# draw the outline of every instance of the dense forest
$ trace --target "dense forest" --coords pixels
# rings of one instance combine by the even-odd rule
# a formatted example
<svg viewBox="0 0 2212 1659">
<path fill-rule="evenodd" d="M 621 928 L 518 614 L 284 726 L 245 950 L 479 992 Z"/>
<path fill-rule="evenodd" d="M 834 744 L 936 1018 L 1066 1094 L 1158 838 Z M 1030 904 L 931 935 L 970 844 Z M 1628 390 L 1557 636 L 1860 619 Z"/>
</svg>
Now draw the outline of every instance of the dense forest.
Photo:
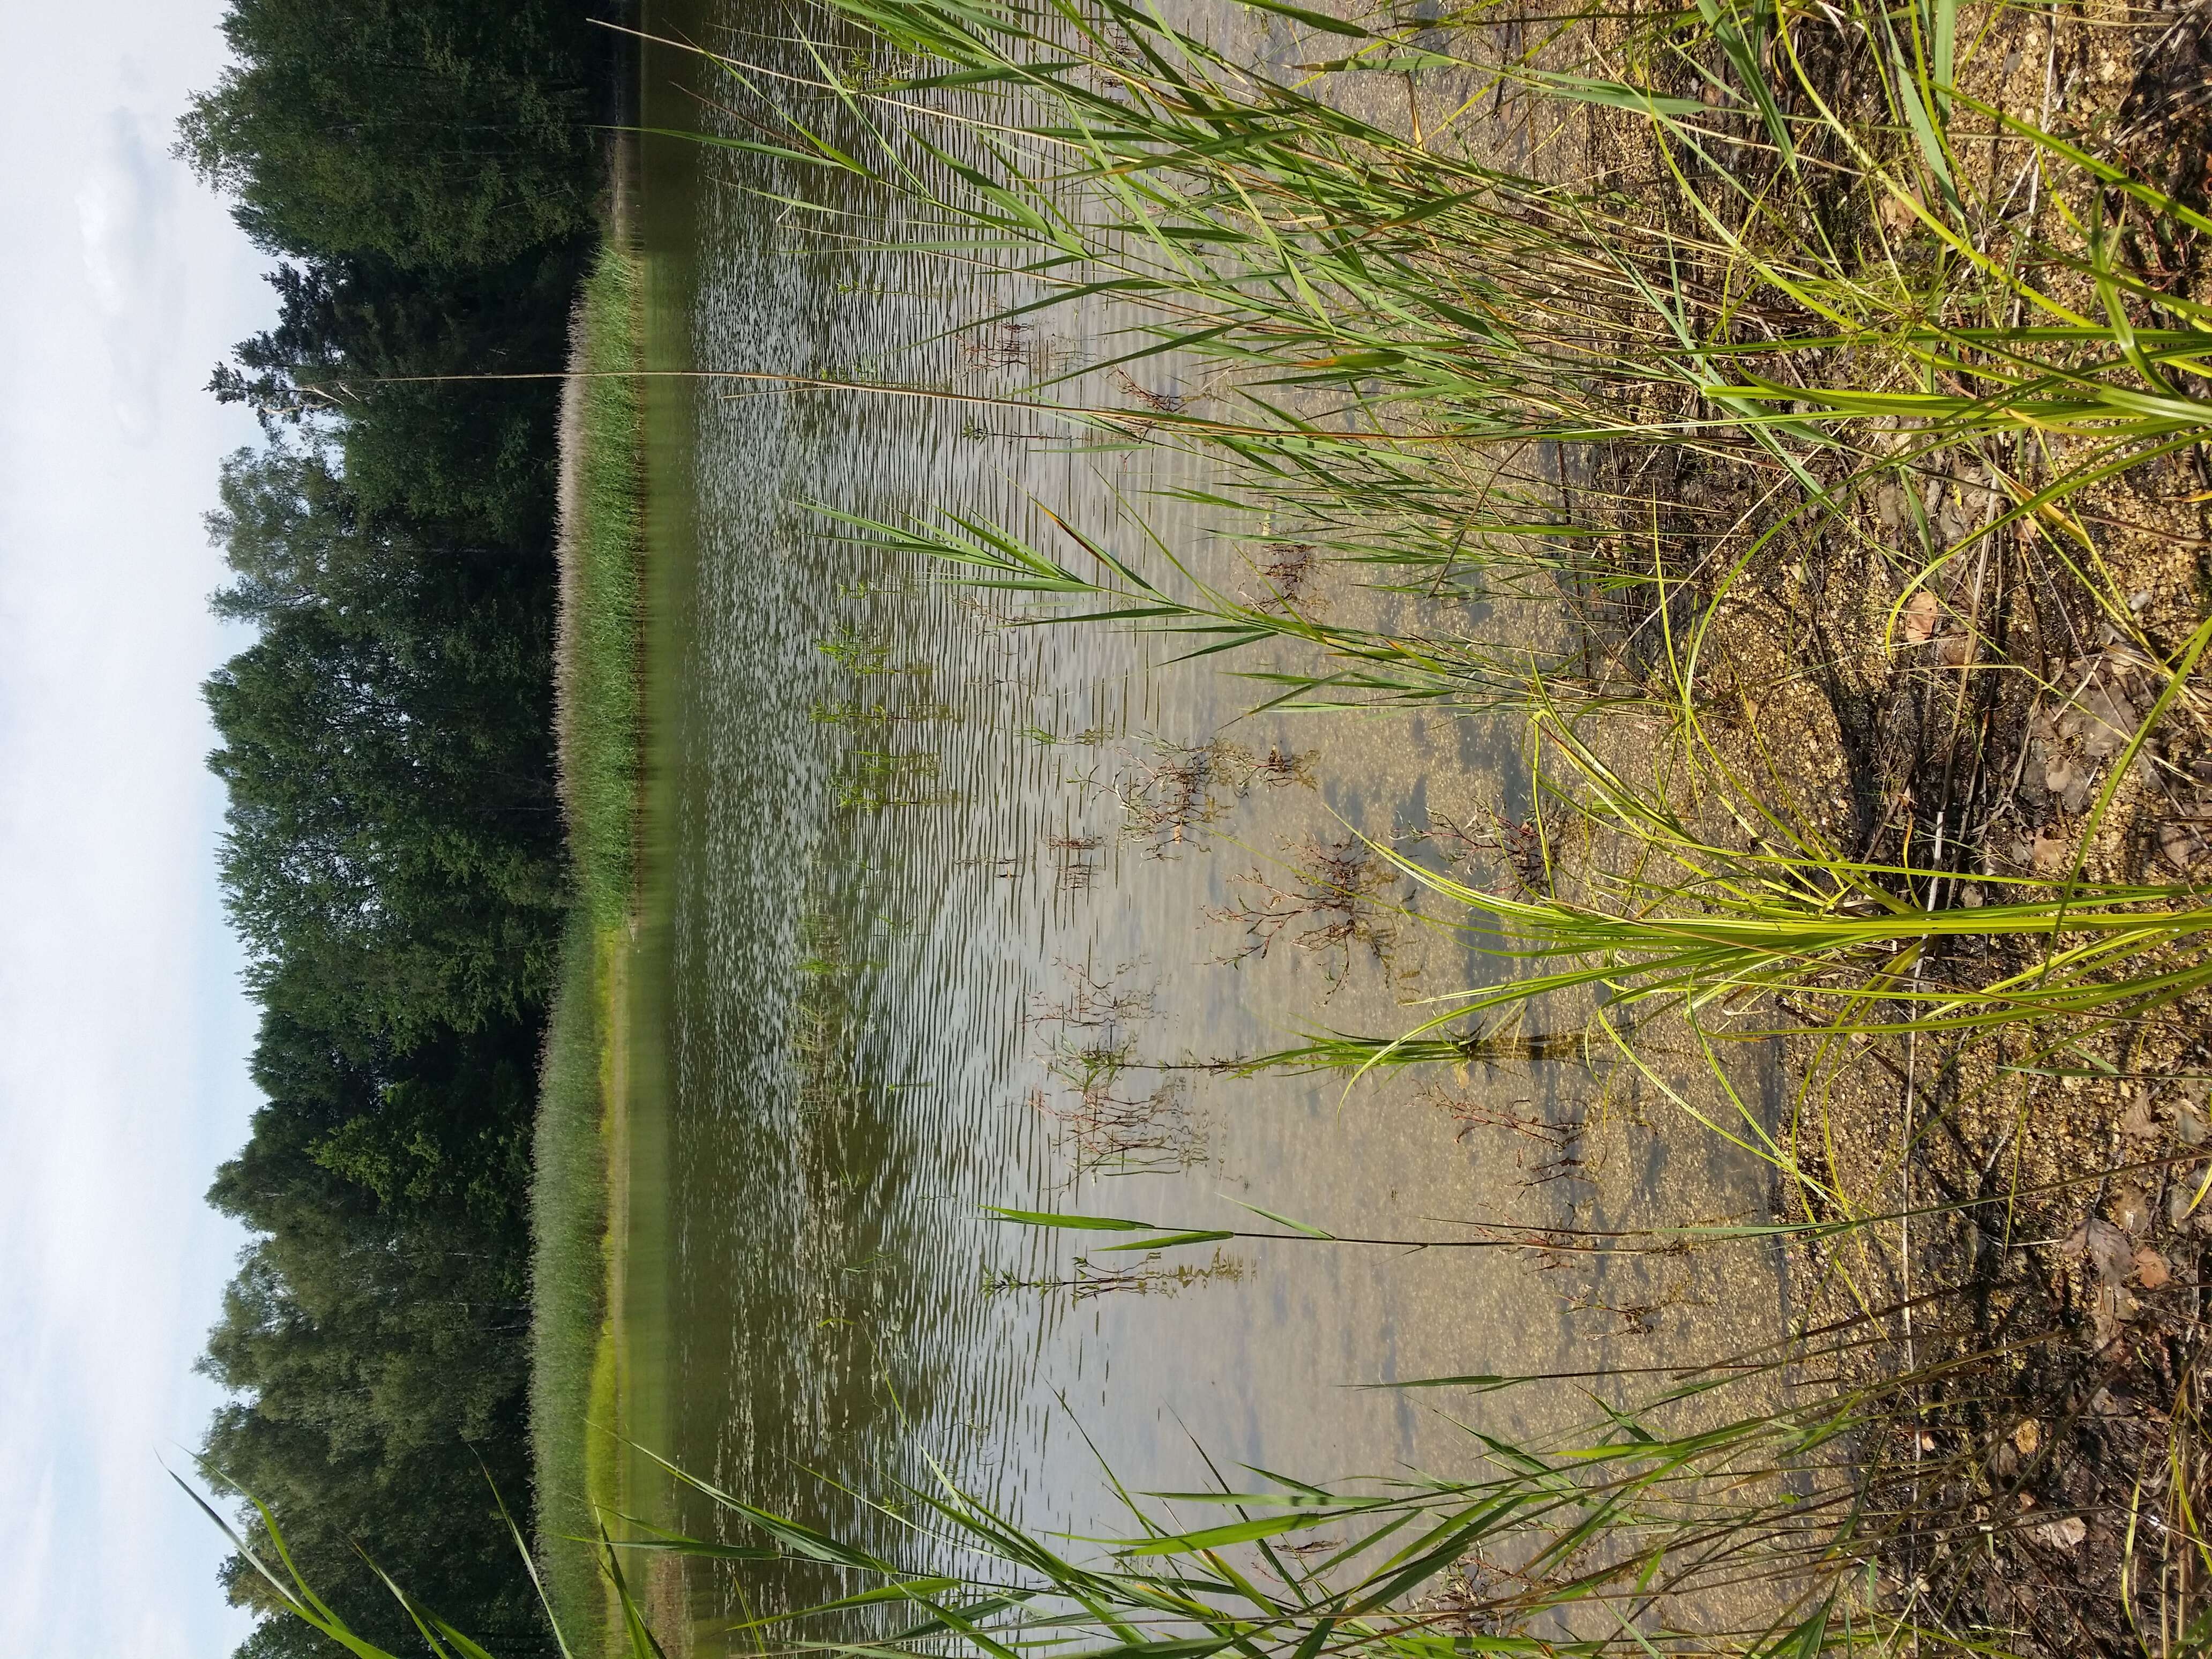
<svg viewBox="0 0 2212 1659">
<path fill-rule="evenodd" d="M 402 1620 L 355 1547 L 438 1610 L 511 1655 L 553 1650 L 485 1475 L 527 1526 L 528 1151 L 544 1012 L 568 887 L 550 738 L 556 395 L 551 384 L 422 380 L 559 368 L 573 291 L 597 227 L 598 142 L 619 46 L 580 0 L 234 0 L 223 24 L 234 64 L 183 120 L 179 149 L 276 264 L 276 320 L 215 372 L 214 395 L 257 410 L 266 442 L 228 459 L 210 526 L 234 574 L 213 602 L 255 635 L 206 685 L 229 803 L 221 876 L 263 1016 L 252 1070 L 265 1097 L 244 1151 L 220 1170 L 210 1199 L 252 1233 L 202 1365 L 231 1395 L 206 1437 L 210 1471 L 272 1506 L 307 1576 L 375 1640 L 402 1643 Z M 240 1651 L 257 1659 L 333 1650 L 305 1626 L 268 1617 Z M 257 1605 L 257 1581 L 232 1561 L 231 1594 Z"/>
</svg>

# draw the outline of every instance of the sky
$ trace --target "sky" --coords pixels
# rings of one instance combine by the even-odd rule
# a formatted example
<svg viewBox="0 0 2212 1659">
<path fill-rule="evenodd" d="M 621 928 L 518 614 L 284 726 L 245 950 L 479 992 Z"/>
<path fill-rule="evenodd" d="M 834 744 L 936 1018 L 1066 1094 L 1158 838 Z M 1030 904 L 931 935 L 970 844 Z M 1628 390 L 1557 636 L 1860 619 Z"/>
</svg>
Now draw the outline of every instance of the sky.
<svg viewBox="0 0 2212 1659">
<path fill-rule="evenodd" d="M 216 1395 L 191 1369 L 243 1237 L 202 1201 L 215 1165 L 242 1143 L 255 1099 L 245 1067 L 253 1026 L 213 875 L 222 797 L 203 760 L 213 742 L 197 687 L 240 641 L 207 612 L 222 570 L 203 529 L 222 455 L 254 438 L 252 418 L 200 390 L 228 347 L 273 316 L 261 258 L 169 149 L 174 118 L 222 64 L 219 0 L 112 0 L 103 7 L 0 4 L 0 1509 L 10 1542 L 0 1553 L 0 1654 L 126 1654 L 136 1659 L 226 1654 L 246 1629 L 212 1582 L 223 1540 L 165 1474 L 198 1440 Z"/>
</svg>

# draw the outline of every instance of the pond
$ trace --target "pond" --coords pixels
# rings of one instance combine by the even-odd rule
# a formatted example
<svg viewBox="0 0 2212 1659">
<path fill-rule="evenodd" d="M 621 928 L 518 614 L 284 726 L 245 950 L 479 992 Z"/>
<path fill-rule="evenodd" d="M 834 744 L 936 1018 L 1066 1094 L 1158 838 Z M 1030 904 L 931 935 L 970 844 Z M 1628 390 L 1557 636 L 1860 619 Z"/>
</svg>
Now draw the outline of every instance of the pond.
<svg viewBox="0 0 2212 1659">
<path fill-rule="evenodd" d="M 1600 1055 L 1344 1075 L 1224 1068 L 1322 1031 L 1396 1035 L 1430 1016 L 1423 1001 L 1498 976 L 1498 968 L 1370 843 L 1429 866 L 1481 873 L 1510 857 L 1530 791 L 1513 721 L 1281 714 L 1236 662 L 1111 624 L 1037 626 L 1029 597 L 973 589 L 868 545 L 832 513 L 888 522 L 955 514 L 1052 540 L 1054 516 L 1139 552 L 1147 532 L 1224 585 L 1297 583 L 1311 605 L 1386 613 L 1419 599 L 1369 592 L 1288 544 L 1231 544 L 1208 534 L 1206 459 L 1158 445 L 1113 441 L 1024 404 L 1035 384 L 1065 404 L 1173 409 L 1209 393 L 1172 355 L 1113 368 L 1127 322 L 1102 301 L 999 318 L 1035 291 L 987 256 L 917 249 L 927 232 L 840 175 L 759 153 L 648 137 L 637 184 L 654 368 L 806 376 L 860 391 L 664 378 L 651 391 L 652 722 L 645 908 L 635 948 L 623 1420 L 637 1442 L 736 1495 L 884 1547 L 899 1522 L 859 1501 L 946 1475 L 1039 1528 L 1093 1534 L 1122 1527 L 1114 1489 L 1190 1488 L 1249 1466 L 1322 1483 L 1469 1466 L 1468 1421 L 1512 1434 L 1576 1408 L 1571 1389 L 1486 1396 L 1363 1388 L 1425 1376 L 1669 1365 L 1743 1349 L 1780 1331 L 1786 1290 L 1772 1258 L 1740 1249 L 1600 1261 L 1570 1252 L 1232 1238 L 1162 1253 L 1108 1253 L 1113 1237 L 1015 1224 L 992 1206 L 1283 1234 L 1262 1211 L 1364 1240 L 1469 1240 L 1473 1219 L 1539 1230 L 1765 1218 L 1771 1172 L 1679 1116 Z M 642 53 L 643 126 L 758 137 L 758 99 L 814 74 L 803 35 L 839 64 L 859 61 L 821 15 L 700 0 L 647 9 L 646 32 L 724 49 L 761 70 L 749 89 L 697 56 L 656 45 Z M 723 1626 L 797 1593 L 777 1578 L 729 1572 L 685 1585 L 695 1651 L 750 1649 Z M 720 1524 L 634 1459 L 637 1511 L 663 1525 Z"/>
</svg>

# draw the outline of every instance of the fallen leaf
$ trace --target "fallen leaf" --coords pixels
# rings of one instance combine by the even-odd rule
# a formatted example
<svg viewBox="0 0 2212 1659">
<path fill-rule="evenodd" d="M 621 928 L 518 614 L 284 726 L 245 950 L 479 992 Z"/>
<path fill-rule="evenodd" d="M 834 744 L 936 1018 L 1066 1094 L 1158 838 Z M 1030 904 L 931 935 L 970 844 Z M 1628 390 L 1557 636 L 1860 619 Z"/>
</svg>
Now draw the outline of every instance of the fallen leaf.
<svg viewBox="0 0 2212 1659">
<path fill-rule="evenodd" d="M 2031 856 L 2034 869 L 2038 874 L 2055 875 L 2063 873 L 2070 864 L 2074 849 L 2072 842 L 2063 836 L 2046 831 L 2037 835 L 2031 847 Z"/>
<path fill-rule="evenodd" d="M 2165 1285 L 2171 1279 L 2171 1269 L 2165 1257 L 2154 1249 L 2146 1246 L 2136 1251 L 2134 1261 L 2137 1279 L 2146 1291 L 2154 1291 Z"/>
<path fill-rule="evenodd" d="M 2192 1208 L 2193 1192 L 2187 1184 L 2177 1184 L 2169 1190 L 2167 1204 L 2167 1224 L 2172 1229 L 2179 1230 L 2188 1224 Z"/>
<path fill-rule="evenodd" d="M 2102 679 L 2092 684 L 2081 698 L 2087 716 L 2078 735 L 2091 757 L 2102 760 L 2118 751 L 2132 737 L 2137 720 L 2136 711 L 2123 690 Z"/>
<path fill-rule="evenodd" d="M 2099 1279 L 2107 1287 L 2116 1287 L 2124 1280 L 2132 1267 L 2134 1247 L 2124 1233 L 2112 1223 L 2100 1217 L 2091 1216 L 2068 1237 L 2060 1247 L 2069 1255 L 2085 1256 Z"/>
<path fill-rule="evenodd" d="M 2160 854 L 2177 872 L 2185 874 L 2203 854 L 2204 843 L 2200 835 L 2191 826 L 2176 822 L 2169 822 L 2160 826 L 2158 836 Z"/>
<path fill-rule="evenodd" d="M 1899 193 L 1886 190 L 1877 204 L 1877 211 L 1884 228 L 1893 235 L 1906 234 L 1918 228 L 1920 221 L 1914 209 L 1921 204 L 1917 190 Z"/>
<path fill-rule="evenodd" d="M 2079 1516 L 2071 1516 L 2044 1523 L 2033 1529 L 2034 1537 L 2052 1547 L 2069 1550 L 2079 1547 L 2087 1537 L 2087 1524 Z"/>
<path fill-rule="evenodd" d="M 2101 1282 L 2098 1286 L 2091 1310 L 2092 1326 L 2091 1352 L 2101 1353 L 2118 1340 L 2123 1324 L 2130 1317 L 2134 1310 L 2131 1300 L 2118 1285 Z"/>
<path fill-rule="evenodd" d="M 1904 609 L 1900 624 L 1900 635 L 1906 644 L 1916 645 L 1923 643 L 1931 637 L 1936 625 L 1939 611 L 1938 603 L 1933 592 L 1924 586 L 1916 590 Z"/>
<path fill-rule="evenodd" d="M 2022 1456 L 2033 1456 L 2040 1447 L 2041 1432 L 2039 1422 L 2033 1417 L 2021 1419 L 2015 1427 L 2011 1437 L 2013 1444 Z"/>
<path fill-rule="evenodd" d="M 2131 1235 L 2142 1231 L 2149 1218 L 2148 1201 L 2141 1188 L 2129 1182 L 2123 1182 L 2114 1184 L 2110 1197 L 2112 1222 L 2123 1231 Z"/>
</svg>

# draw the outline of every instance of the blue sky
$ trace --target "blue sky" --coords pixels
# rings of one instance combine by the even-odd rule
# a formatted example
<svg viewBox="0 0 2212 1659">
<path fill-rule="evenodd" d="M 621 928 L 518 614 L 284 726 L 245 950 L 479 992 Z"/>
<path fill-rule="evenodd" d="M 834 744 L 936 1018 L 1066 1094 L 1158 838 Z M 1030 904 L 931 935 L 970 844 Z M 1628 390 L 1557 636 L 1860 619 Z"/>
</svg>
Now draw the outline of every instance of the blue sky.
<svg viewBox="0 0 2212 1659">
<path fill-rule="evenodd" d="M 201 1202 L 214 1165 L 241 1142 L 254 1099 L 244 1068 L 252 1027 L 212 878 L 222 801 L 202 759 L 211 744 L 197 685 L 236 644 L 205 611 L 220 568 L 202 529 L 221 454 L 253 438 L 250 419 L 199 391 L 228 344 L 268 319 L 274 298 L 256 276 L 263 262 L 167 149 L 184 100 L 220 70 L 219 0 L 116 0 L 104 8 L 0 5 L 0 1505 L 11 1543 L 0 1555 L 0 1654 L 218 1655 L 244 1633 L 211 1582 L 222 1540 L 162 1474 L 198 1437 L 215 1396 L 190 1370 L 241 1239 Z"/>
</svg>

